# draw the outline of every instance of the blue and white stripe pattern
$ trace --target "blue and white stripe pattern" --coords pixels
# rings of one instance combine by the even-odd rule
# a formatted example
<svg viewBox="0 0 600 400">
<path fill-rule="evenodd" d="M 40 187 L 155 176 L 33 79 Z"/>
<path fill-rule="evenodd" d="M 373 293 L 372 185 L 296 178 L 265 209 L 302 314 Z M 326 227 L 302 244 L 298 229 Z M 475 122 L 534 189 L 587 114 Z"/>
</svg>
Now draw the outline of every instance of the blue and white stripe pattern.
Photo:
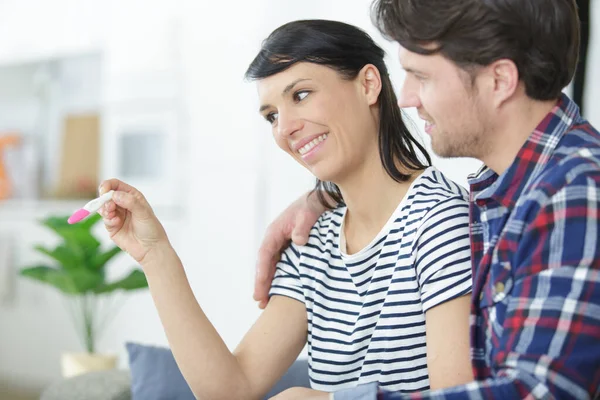
<svg viewBox="0 0 600 400">
<path fill-rule="evenodd" d="M 470 293 L 472 284 L 469 239 L 469 217 L 468 196 L 465 190 L 447 179 L 435 167 L 430 167 L 417 178 L 389 220 L 372 242 L 357 254 L 344 254 L 343 222 L 346 208 L 342 207 L 323 214 L 312 229 L 308 244 L 299 248 L 293 244 L 284 252 L 272 284 L 271 295 L 284 295 L 304 303 L 307 311 L 310 376 L 313 389 L 334 391 L 369 382 L 378 382 L 383 388 L 405 392 L 429 389 L 426 357 L 425 312 L 436 305 Z"/>
</svg>

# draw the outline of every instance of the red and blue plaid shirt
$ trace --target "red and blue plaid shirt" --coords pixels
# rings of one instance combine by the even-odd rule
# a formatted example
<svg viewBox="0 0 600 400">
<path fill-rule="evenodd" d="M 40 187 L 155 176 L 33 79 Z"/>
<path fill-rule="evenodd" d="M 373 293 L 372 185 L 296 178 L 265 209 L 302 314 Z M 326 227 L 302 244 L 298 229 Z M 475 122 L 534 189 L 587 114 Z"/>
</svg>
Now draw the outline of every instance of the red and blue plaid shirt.
<svg viewBox="0 0 600 400">
<path fill-rule="evenodd" d="M 600 398 L 600 133 L 579 115 L 578 107 L 566 96 L 562 96 L 555 107 L 534 130 L 507 171 L 499 176 L 486 167 L 470 178 L 472 259 L 474 281 L 471 314 L 471 353 L 476 381 L 463 386 L 426 393 L 403 394 L 380 391 L 377 398 L 391 400 L 404 398 L 421 399 L 542 399 L 581 399 Z M 376 399 L 377 387 L 366 386 L 335 394 L 335 399 Z"/>
</svg>

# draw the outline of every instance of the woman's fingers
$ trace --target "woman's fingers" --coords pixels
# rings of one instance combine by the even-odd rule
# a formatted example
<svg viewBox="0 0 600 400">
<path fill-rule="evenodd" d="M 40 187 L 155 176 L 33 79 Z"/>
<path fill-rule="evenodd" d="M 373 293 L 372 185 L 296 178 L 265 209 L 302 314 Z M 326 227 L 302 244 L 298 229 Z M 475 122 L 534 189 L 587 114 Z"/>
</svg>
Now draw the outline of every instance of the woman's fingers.
<svg viewBox="0 0 600 400">
<path fill-rule="evenodd" d="M 111 219 L 119 215 L 119 211 L 118 206 L 140 217 L 148 217 L 151 213 L 151 208 L 142 194 L 135 188 L 117 179 L 109 179 L 102 182 L 99 188 L 99 194 L 101 195 L 111 190 L 115 191 L 111 201 L 107 202 L 103 207 L 103 216 L 106 218 Z"/>
<path fill-rule="evenodd" d="M 103 181 L 100 185 L 98 190 L 100 195 L 107 192 L 111 190 L 127 192 L 128 193 L 132 193 L 139 192 L 135 188 L 117 179 L 110 179 Z"/>
<path fill-rule="evenodd" d="M 112 202 L 118 206 L 132 213 L 134 216 L 142 218 L 149 217 L 151 214 L 151 210 L 149 205 L 141 193 L 134 189 L 134 192 L 115 191 L 112 198 Z M 110 214 L 110 207 L 113 207 L 109 205 L 108 213 Z M 115 213 L 117 210 L 115 206 Z"/>
<path fill-rule="evenodd" d="M 98 212 L 102 217 L 104 223 L 106 227 L 109 231 L 112 231 L 119 228 L 124 220 L 123 213 L 119 213 L 114 204 L 114 202 L 112 206 L 108 203 L 112 203 L 111 201 L 100 208 Z"/>
<path fill-rule="evenodd" d="M 117 215 L 111 218 L 104 218 L 104 223 L 105 225 L 109 230 L 120 227 L 122 225 L 122 221 L 121 217 Z"/>
</svg>

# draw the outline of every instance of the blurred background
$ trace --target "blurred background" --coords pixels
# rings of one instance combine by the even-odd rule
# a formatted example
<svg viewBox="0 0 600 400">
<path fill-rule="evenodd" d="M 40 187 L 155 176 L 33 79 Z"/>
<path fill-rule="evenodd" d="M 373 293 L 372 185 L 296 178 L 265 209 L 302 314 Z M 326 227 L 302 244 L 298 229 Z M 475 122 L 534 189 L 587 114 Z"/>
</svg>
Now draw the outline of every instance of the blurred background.
<svg viewBox="0 0 600 400">
<path fill-rule="evenodd" d="M 243 74 L 260 47 L 261 41 L 276 27 L 291 20 L 309 18 L 337 19 L 366 29 L 388 53 L 388 66 L 397 89 L 404 77 L 396 59 L 397 46 L 384 40 L 370 23 L 370 0 L 236 1 L 147 0 L 0 0 L 0 223 L 0 399 L 37 399 L 42 389 L 61 377 L 60 358 L 62 353 L 83 351 L 59 291 L 18 276 L 20 268 L 46 261 L 33 245 L 54 246 L 57 237 L 39 223 L 42 217 L 69 214 L 94 196 L 100 180 L 116 176 L 139 188 L 148 197 L 182 259 L 198 301 L 232 350 L 260 313 L 252 298 L 256 253 L 267 224 L 293 200 L 312 187 L 313 177 L 276 147 L 267 124 L 259 117 L 255 84 L 244 81 Z M 127 368 L 126 341 L 166 346 L 167 342 L 148 291 L 128 292 L 97 344 L 97 351 L 117 354 L 120 368 Z M 587 76 L 584 89 L 585 117 L 600 127 L 600 75 L 591 73 L 600 63 L 600 32 L 593 23 L 600 20 L 600 5 L 592 1 Z M 444 160 L 434 157 L 435 165 L 465 187 L 467 176 L 481 165 L 473 159 Z M 112 261 L 107 275 L 118 280 L 135 264 L 123 253 Z M 417 135 L 430 147 L 414 110 L 409 111 Z M 101 228 L 96 233 L 105 246 L 109 243 Z"/>
</svg>

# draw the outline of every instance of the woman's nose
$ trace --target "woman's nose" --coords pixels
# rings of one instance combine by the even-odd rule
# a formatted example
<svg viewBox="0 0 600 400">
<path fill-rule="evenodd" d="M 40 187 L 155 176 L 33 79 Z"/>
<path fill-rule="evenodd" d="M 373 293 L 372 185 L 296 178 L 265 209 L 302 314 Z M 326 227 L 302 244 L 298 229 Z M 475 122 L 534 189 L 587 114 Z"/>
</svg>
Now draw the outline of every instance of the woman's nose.
<svg viewBox="0 0 600 400">
<path fill-rule="evenodd" d="M 286 137 L 291 136 L 302 128 L 302 121 L 294 115 L 289 113 L 284 113 L 280 112 L 278 120 L 278 134 L 282 137 Z"/>
</svg>

